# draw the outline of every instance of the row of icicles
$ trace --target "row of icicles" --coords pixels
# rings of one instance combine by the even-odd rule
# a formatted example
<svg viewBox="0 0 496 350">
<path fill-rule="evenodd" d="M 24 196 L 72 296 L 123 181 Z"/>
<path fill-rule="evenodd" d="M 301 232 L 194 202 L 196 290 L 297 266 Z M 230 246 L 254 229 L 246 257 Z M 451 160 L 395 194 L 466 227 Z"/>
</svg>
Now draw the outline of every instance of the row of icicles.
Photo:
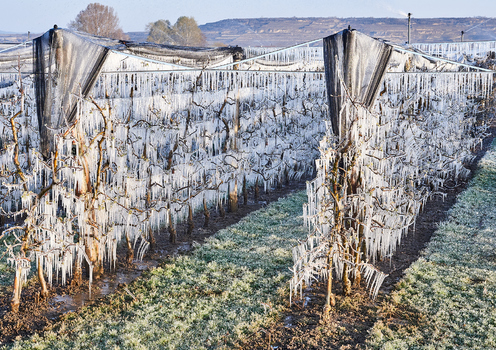
<svg viewBox="0 0 496 350">
<path fill-rule="evenodd" d="M 169 230 L 171 237 L 177 223 L 206 205 L 211 208 L 227 205 L 231 193 L 240 194 L 244 183 L 250 186 L 257 184 L 266 190 L 292 179 L 299 180 L 313 173 L 313 161 L 317 156 L 317 147 L 325 128 L 323 121 L 327 113 L 324 76 L 320 73 L 208 71 L 168 72 L 117 72 L 111 67 L 104 67 L 102 73 L 88 99 L 78 98 L 77 122 L 56 132 L 53 158 L 45 160 L 38 151 L 39 141 L 33 83 L 28 78 L 23 81 L 26 103 L 23 113 L 16 117 L 17 129 L 17 145 L 8 121 L 20 107 L 17 103 L 2 103 L 2 143 L 3 193 L 6 200 L 1 205 L 10 217 L 25 219 L 23 227 L 8 232 L 20 240 L 8 241 L 9 258 L 22 280 L 26 279 L 34 261 L 51 285 L 55 279 L 64 282 L 86 263 L 91 275 L 102 269 L 104 262 L 114 267 L 119 242 L 125 240 L 135 249 L 137 258 L 141 258 L 157 233 Z M 19 149 L 20 164 L 25 180 L 21 180 L 15 171 L 14 149 Z M 19 94 L 19 82 L 8 88 L 8 93 Z"/>
<path fill-rule="evenodd" d="M 376 296 L 386 275 L 374 266 L 377 261 L 391 257 L 428 198 L 433 195 L 441 194 L 446 181 L 456 181 L 467 176 L 469 171 L 463 166 L 472 160 L 474 149 L 486 135 L 487 126 L 482 122 L 493 84 L 493 73 L 392 73 L 386 75 L 374 108 L 370 111 L 346 98 L 344 103 L 342 117 L 346 119 L 345 135 L 340 140 L 333 134 L 330 124 L 320 146 L 321 157 L 317 160 L 317 177 L 307 185 L 308 202 L 304 208 L 304 218 L 312 234 L 293 250 L 294 263 L 291 290 L 292 296 L 301 295 L 304 288 L 320 277 L 328 280 L 328 305 L 333 304 L 332 277 L 342 281 L 345 294 L 350 292 L 352 283 L 359 284 L 364 277 L 372 297 Z"/>
</svg>

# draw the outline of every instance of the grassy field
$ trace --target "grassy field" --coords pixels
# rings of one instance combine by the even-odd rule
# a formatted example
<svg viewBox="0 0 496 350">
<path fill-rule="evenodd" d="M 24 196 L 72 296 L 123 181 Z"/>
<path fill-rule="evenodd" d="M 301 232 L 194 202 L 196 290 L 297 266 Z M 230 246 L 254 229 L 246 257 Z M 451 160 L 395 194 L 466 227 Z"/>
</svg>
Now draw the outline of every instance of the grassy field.
<svg viewBox="0 0 496 350">
<path fill-rule="evenodd" d="M 405 278 L 400 282 L 396 291 L 392 295 L 389 302 L 383 306 L 383 318 L 376 323 L 370 334 L 368 343 L 371 347 L 381 349 L 496 349 L 496 142 L 479 163 L 479 168 L 468 189 L 460 195 L 447 220 L 440 225 L 421 258 L 407 270 Z"/>
<path fill-rule="evenodd" d="M 302 205 L 306 198 L 305 191 L 271 204 L 266 208 L 251 214 L 235 225 L 220 231 L 205 244 L 196 248 L 192 254 L 165 261 L 158 267 L 146 273 L 138 280 L 105 299 L 100 305 L 85 307 L 79 314 L 71 313 L 67 315 L 42 337 L 37 335 L 9 346 L 14 349 L 210 349 L 233 348 L 237 342 L 276 317 L 277 313 L 288 301 L 288 281 L 291 274 L 288 267 L 292 265 L 291 248 L 307 234 L 302 221 Z"/>
</svg>

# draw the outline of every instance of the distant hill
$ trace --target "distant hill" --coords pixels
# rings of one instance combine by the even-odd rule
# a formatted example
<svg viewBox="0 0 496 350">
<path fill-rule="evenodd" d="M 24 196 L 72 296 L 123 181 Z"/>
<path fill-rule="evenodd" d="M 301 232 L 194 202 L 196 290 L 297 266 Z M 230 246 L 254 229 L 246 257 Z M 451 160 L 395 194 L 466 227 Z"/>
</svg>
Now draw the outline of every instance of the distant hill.
<svg viewBox="0 0 496 350">
<path fill-rule="evenodd" d="M 138 42 L 145 42 L 147 39 L 149 33 L 147 32 L 129 32 L 125 33 L 130 37 L 130 40 Z"/>
<path fill-rule="evenodd" d="M 350 26 L 364 33 L 396 43 L 403 44 L 407 39 L 407 18 L 338 18 L 334 17 L 318 18 L 294 18 L 266 18 L 228 19 L 199 26 L 206 36 L 209 45 L 252 46 L 269 46 L 282 47 L 317 39 L 336 33 Z M 469 41 L 496 40 L 496 18 L 478 17 L 471 17 L 467 18 L 412 18 L 411 42 L 447 42 L 460 41 L 461 31 L 465 31 L 464 40 Z M 21 42 L 27 40 L 27 34 L 4 34 L 0 33 L 0 42 Z M 131 40 L 141 42 L 146 41 L 148 32 L 127 32 Z M 31 39 L 41 34 L 30 34 Z"/>
<path fill-rule="evenodd" d="M 199 26 L 210 44 L 220 44 L 246 46 L 287 46 L 331 35 L 350 26 L 364 33 L 396 43 L 404 43 L 407 39 L 407 18 L 401 18 L 297 18 L 228 19 Z M 412 18 L 411 42 L 445 42 L 460 41 L 461 31 L 465 31 L 464 40 L 468 41 L 491 40 L 496 40 L 496 18 L 476 17 L 472 18 Z"/>
<path fill-rule="evenodd" d="M 23 34 L 15 33 L 17 34 L 5 34 L 5 32 L 2 33 L 0 30 L 0 43 L 20 43 L 28 40 L 28 35 L 27 33 Z M 29 35 L 29 39 L 31 40 L 41 35 L 41 33 L 35 34 L 30 33 Z"/>
</svg>

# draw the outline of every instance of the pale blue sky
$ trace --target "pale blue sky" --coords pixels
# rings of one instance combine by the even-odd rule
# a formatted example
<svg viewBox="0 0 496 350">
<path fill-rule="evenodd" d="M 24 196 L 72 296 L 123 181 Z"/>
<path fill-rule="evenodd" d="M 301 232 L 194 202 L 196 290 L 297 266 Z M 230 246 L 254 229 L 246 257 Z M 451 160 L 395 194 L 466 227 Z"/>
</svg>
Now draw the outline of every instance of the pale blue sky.
<svg viewBox="0 0 496 350">
<path fill-rule="evenodd" d="M 97 0 L 97 2 L 113 7 L 119 16 L 121 26 L 124 31 L 144 31 L 147 23 L 162 19 L 169 19 L 173 24 L 179 16 L 193 16 L 199 24 L 203 24 L 229 18 L 293 17 L 401 17 L 403 13 L 411 12 L 414 17 L 496 17 L 496 0 L 350 0 L 245 0 L 213 0 L 209 1 L 195 0 Z M 46 31 L 56 24 L 60 27 L 65 27 L 83 9 L 92 1 L 72 0 L 2 0 L 0 19 L 0 31 L 41 33 Z"/>
</svg>

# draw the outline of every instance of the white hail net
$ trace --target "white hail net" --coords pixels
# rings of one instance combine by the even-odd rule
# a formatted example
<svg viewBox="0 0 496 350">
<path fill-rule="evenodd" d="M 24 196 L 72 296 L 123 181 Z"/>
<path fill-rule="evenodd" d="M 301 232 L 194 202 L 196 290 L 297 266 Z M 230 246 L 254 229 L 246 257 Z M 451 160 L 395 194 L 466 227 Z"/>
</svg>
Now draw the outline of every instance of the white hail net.
<svg viewBox="0 0 496 350">
<path fill-rule="evenodd" d="M 326 135 L 320 145 L 321 156 L 317 161 L 317 178 L 307 184 L 308 203 L 304 206 L 304 219 L 311 232 L 307 240 L 295 247 L 293 252 L 294 262 L 291 284 L 292 294 L 300 294 L 304 285 L 310 285 L 314 279 L 320 276 L 326 278 L 329 272 L 327 265 L 331 258 L 337 278 L 342 278 L 345 263 L 352 274 L 361 271 L 366 279 L 371 295 L 375 297 L 386 275 L 373 266 L 377 259 L 391 256 L 410 226 L 414 224 L 416 216 L 428 197 L 439 192 L 447 180 L 466 176 L 468 171 L 463 165 L 472 159 L 472 149 L 482 141 L 487 126 L 476 120 L 492 90 L 493 72 L 463 73 L 445 72 L 435 73 L 387 73 L 374 106 L 370 111 L 348 98 L 341 111 L 348 122 L 346 135 L 341 143 L 334 135 L 329 124 Z M 365 259 L 357 259 L 357 255 L 363 255 Z M 356 189 L 351 189 L 352 184 L 356 184 Z"/>
<path fill-rule="evenodd" d="M 7 83 L 0 88 L 2 151 L 0 155 L 3 169 L 2 208 L 10 215 L 26 218 L 14 241 L 8 244 L 12 261 L 17 267 L 24 263 L 24 279 L 34 259 L 42 266 L 51 284 L 54 278 L 64 282 L 72 273 L 74 261 L 87 260 L 91 264 L 90 254 L 96 254 L 101 262 L 115 263 L 118 242 L 127 236 L 133 241 L 140 259 L 147 248 L 150 230 L 157 232 L 184 219 L 190 205 L 195 211 L 203 206 L 203 200 L 212 205 L 225 204 L 229 192 L 236 188 L 240 191 L 243 180 L 252 185 L 257 181 L 267 189 L 287 179 L 299 179 L 313 172 L 313 160 L 318 156 L 318 144 L 325 130 L 323 121 L 327 113 L 324 74 L 319 72 L 294 72 L 218 70 L 204 70 L 172 71 L 177 68 L 115 53 L 108 58 L 88 100 L 73 96 L 78 101 L 76 123 L 55 131 L 55 148 L 51 161 L 44 160 L 37 150 L 40 142 L 35 108 L 32 78 L 28 75 L 23 81 L 25 111 L 16 118 L 20 161 L 26 179 L 27 191 L 17 175 L 13 162 L 15 143 L 9 120 L 19 109 L 19 82 L 16 75 L 8 77 L 0 75 Z M 23 232 L 30 229 L 30 247 L 25 255 L 19 253 Z M 168 70 L 162 72 L 156 71 L 157 66 Z"/>
</svg>

